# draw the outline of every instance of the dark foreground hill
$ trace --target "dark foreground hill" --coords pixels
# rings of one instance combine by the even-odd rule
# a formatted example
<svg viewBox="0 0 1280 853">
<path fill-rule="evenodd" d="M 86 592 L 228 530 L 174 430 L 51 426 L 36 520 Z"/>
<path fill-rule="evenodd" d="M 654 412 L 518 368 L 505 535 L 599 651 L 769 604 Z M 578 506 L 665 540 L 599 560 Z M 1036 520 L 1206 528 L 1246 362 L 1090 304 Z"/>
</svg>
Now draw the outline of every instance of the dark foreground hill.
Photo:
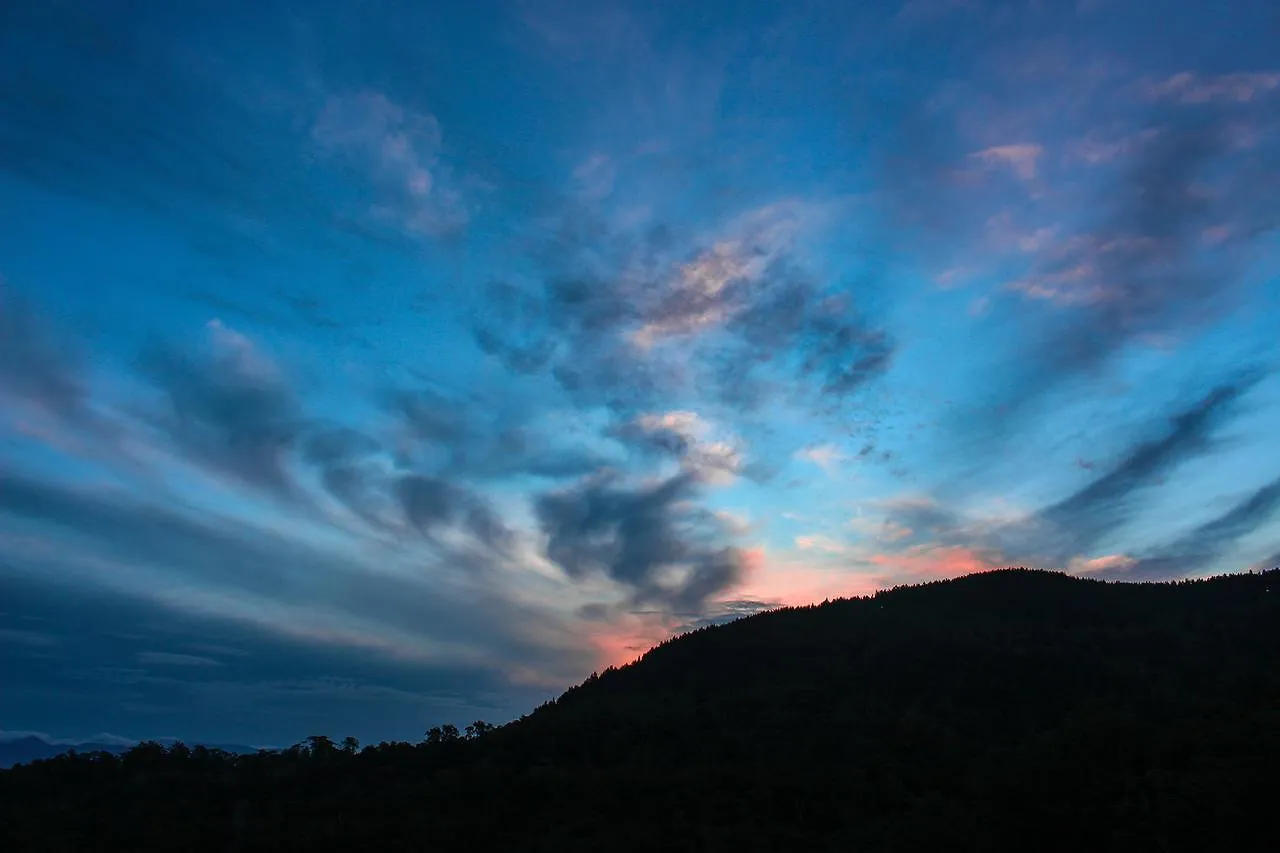
<svg viewBox="0 0 1280 853">
<path fill-rule="evenodd" d="M 9 851 L 156 850 L 584 851 L 765 850 L 1056 850 L 1181 851 L 1274 849 L 1280 773 L 1280 571 L 1174 584 L 1107 584 L 1015 569 L 811 607 L 777 611 L 699 631 L 656 648 L 639 663 L 592 678 L 518 722 L 470 739 L 440 733 L 421 745 L 385 744 L 355 753 L 321 741 L 280 753 L 239 756 L 145 745 L 122 756 L 65 757 L 0 772 L 0 849 Z"/>
</svg>

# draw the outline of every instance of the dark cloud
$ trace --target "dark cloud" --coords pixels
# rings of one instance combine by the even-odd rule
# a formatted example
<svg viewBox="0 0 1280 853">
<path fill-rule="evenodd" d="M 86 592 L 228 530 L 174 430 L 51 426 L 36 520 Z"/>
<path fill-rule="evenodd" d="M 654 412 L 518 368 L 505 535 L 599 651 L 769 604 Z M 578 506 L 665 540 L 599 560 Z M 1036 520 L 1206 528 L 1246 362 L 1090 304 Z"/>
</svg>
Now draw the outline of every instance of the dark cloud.
<svg viewBox="0 0 1280 853">
<path fill-rule="evenodd" d="M 306 434 L 301 443 L 302 458 L 313 465 L 318 472 L 320 484 L 326 492 L 354 514 L 376 529 L 387 529 L 387 513 L 392 501 L 386 471 L 372 458 L 384 451 L 383 444 L 358 430 L 343 426 L 316 427 Z"/>
<path fill-rule="evenodd" d="M 601 603 L 588 603 L 580 607 L 577 614 L 584 620 L 595 622 L 604 622 L 609 620 L 614 615 L 614 609 L 610 605 Z"/>
<path fill-rule="evenodd" d="M 819 318 L 811 324 L 808 334 L 810 346 L 804 357 L 804 370 L 822 377 L 824 393 L 841 397 L 853 392 L 888 370 L 896 347 L 884 329 L 870 328 L 858 320 L 826 318 Z"/>
<path fill-rule="evenodd" d="M 0 280 L 0 392 L 36 404 L 63 418 L 80 420 L 84 419 L 87 392 L 78 368 L 68 354 L 66 346 L 59 343 L 51 332 L 33 313 L 29 304 Z"/>
<path fill-rule="evenodd" d="M 377 440 L 355 429 L 344 426 L 334 426 L 314 430 L 307 435 L 302 444 L 303 456 L 310 462 L 320 465 L 347 461 L 354 458 L 360 458 L 380 451 L 383 447 Z"/>
<path fill-rule="evenodd" d="M 555 341 L 546 333 L 548 322 L 546 315 L 547 303 L 536 296 L 506 282 L 491 282 L 485 289 L 485 311 L 477 313 L 471 322 L 476 343 L 483 352 L 498 359 L 508 369 L 520 374 L 529 374 L 543 370 L 554 355 L 556 347 Z"/>
<path fill-rule="evenodd" d="M 606 462 L 601 457 L 560 437 L 551 436 L 524 424 L 538 412 L 515 400 L 491 399 L 478 394 L 452 397 L 435 391 L 398 389 L 385 394 L 385 404 L 406 438 L 397 448 L 398 460 L 403 467 L 427 466 L 446 477 L 472 480 L 485 480 L 524 475 L 554 479 L 580 476 L 595 470 Z"/>
<path fill-rule="evenodd" d="M 1112 534 L 1124 528 L 1140 510 L 1144 498 L 1183 465 L 1214 450 L 1216 434 L 1239 413 L 1242 400 L 1265 376 L 1261 371 L 1245 369 L 1213 387 L 1197 399 L 1149 430 L 1153 435 L 1130 446 L 1114 464 L 1095 466 L 1099 471 L 1085 486 L 1023 519 L 992 525 L 976 521 L 962 512 L 931 500 L 905 501 L 890 507 L 886 520 L 884 548 L 908 548 L 925 542 L 972 548 L 1002 556 L 1006 562 L 1060 568 L 1079 555 L 1091 553 Z M 1163 572 L 1155 558 L 1166 560 L 1162 565 L 1171 575 L 1190 564 L 1195 550 L 1207 561 L 1262 522 L 1277 496 L 1266 488 L 1232 512 L 1177 541 L 1170 551 L 1152 555 L 1144 570 L 1154 576 Z"/>
<path fill-rule="evenodd" d="M 0 565 L 5 623 L 36 626 L 53 641 L 43 647 L 0 643 L 0 668 L 6 673 L 6 689 L 0 692 L 0 716 L 8 724 L 79 736 L 104 728 L 139 738 L 177 736 L 183 739 L 285 746 L 313 733 L 377 740 L 388 738 L 419 739 L 424 728 L 433 723 L 479 719 L 503 722 L 546 698 L 540 689 L 514 686 L 490 669 L 463 664 L 427 664 L 400 660 L 375 650 L 316 644 L 266 630 L 260 626 L 174 610 L 99 588 L 49 583 L 34 575 Z M 188 658 L 217 665 L 174 665 Z"/>
<path fill-rule="evenodd" d="M 212 469 L 231 476 L 251 486 L 261 487 L 285 496 L 296 489 L 289 467 L 289 456 L 297 444 L 305 426 L 300 404 L 293 392 L 270 366 L 257 364 L 255 355 L 235 345 L 224 348 L 217 346 L 211 354 L 203 355 L 165 346 L 155 347 L 143 356 L 144 371 L 164 393 L 167 405 L 156 421 L 181 450 Z"/>
<path fill-rule="evenodd" d="M 384 528 L 384 510 L 388 503 L 379 473 L 370 467 L 358 464 L 332 464 L 322 468 L 320 474 L 321 483 L 325 490 L 353 513 L 375 528 Z"/>
<path fill-rule="evenodd" d="M 540 282 L 527 289 L 504 283 L 491 284 L 473 321 L 473 334 L 479 348 L 512 371 L 550 376 L 574 401 L 629 413 L 663 406 L 693 390 L 744 410 L 780 393 L 805 404 L 822 406 L 854 392 L 887 370 L 895 347 L 890 336 L 856 306 L 859 286 L 819 284 L 804 274 L 792 244 L 792 232 L 801 228 L 802 211 L 764 209 L 744 218 L 719 242 L 701 237 L 677 239 L 668 228 L 639 233 L 615 230 L 579 210 L 566 215 L 561 227 L 545 231 L 532 255 L 542 265 Z"/>
<path fill-rule="evenodd" d="M 273 534 L 213 517 L 192 517 L 173 511 L 135 502 L 122 495 L 72 489 L 6 472 L 0 475 L 0 513 L 41 522 L 94 540 L 101 556 L 172 571 L 176 576 L 187 575 L 194 580 L 214 580 L 270 596 L 300 593 L 312 571 L 317 575 L 350 568 Z"/>
<path fill-rule="evenodd" d="M 589 479 L 569 488 L 539 497 L 535 508 L 540 525 L 548 537 L 547 556 L 575 580 L 600 573 L 631 589 L 635 605 L 660 605 L 682 614 L 700 614 L 709 599 L 739 582 L 744 567 L 741 551 L 726 544 L 724 529 L 714 515 L 691 504 L 697 493 L 697 479 L 689 474 L 681 474 L 655 484 L 630 487 L 607 475 Z"/>
<path fill-rule="evenodd" d="M 466 497 L 456 486 L 439 479 L 422 475 L 411 475 L 400 478 L 396 484 L 396 492 L 407 521 L 423 533 L 429 533 L 437 527 L 452 522 L 463 508 Z"/>
<path fill-rule="evenodd" d="M 57 537 L 67 530 L 77 535 L 57 552 L 9 555 L 30 576 L 75 574 L 77 555 L 87 546 L 90 568 L 77 573 L 88 580 L 92 573 L 111 570 L 92 567 L 95 560 L 116 561 L 123 567 L 164 574 L 166 590 L 179 596 L 175 601 L 199 600 L 212 591 L 244 604 L 252 613 L 261 603 L 333 617 L 347 630 L 374 634 L 363 642 L 353 638 L 354 646 L 385 649 L 385 654 L 429 657 L 437 640 L 472 648 L 495 666 L 519 662 L 558 670 L 566 663 L 581 663 L 568 643 L 531 642 L 524 632 L 542 626 L 545 615 L 511 603 L 478 572 L 462 572 L 463 580 L 473 582 L 461 596 L 444 594 L 423 575 L 383 571 L 382 563 L 395 557 L 459 572 L 475 561 L 472 554 L 439 548 L 409 555 L 373 549 L 364 557 L 333 553 L 242 521 L 140 503 L 116 492 L 69 488 L 0 471 L 0 526 L 10 519 L 22 519 Z M 102 576 L 101 584 L 136 598 L 148 598 L 155 590 L 136 586 L 147 581 L 114 574 Z M 495 521 L 476 513 L 476 503 L 458 508 L 458 521 L 478 536 Z M 299 635 L 317 637 L 318 644 L 342 646 L 340 639 L 329 643 L 305 621 Z M 384 629 L 398 638 L 386 641 L 375 635 Z M 487 535 L 497 542 L 501 527 Z M 286 635 L 292 626 L 283 622 L 279 627 Z M 411 646 L 395 650 L 394 645 L 407 642 Z M 353 623 L 368 627 L 350 630 Z"/>
<path fill-rule="evenodd" d="M 1258 530 L 1280 511 L 1280 478 L 1262 487 L 1221 515 L 1197 527 L 1170 543 L 1143 556 L 1131 565 L 1108 572 L 1113 575 L 1128 578 L 1173 578 L 1195 573 L 1203 573 L 1217 568 L 1216 562 L 1242 539 Z"/>
<path fill-rule="evenodd" d="M 1156 484 L 1182 464 L 1212 449 L 1214 433 L 1236 413 L 1240 399 L 1260 381 L 1262 374 L 1256 371 L 1248 371 L 1215 387 L 1194 404 L 1173 417 L 1163 435 L 1136 445 L 1108 470 L 1069 497 L 1042 510 L 1037 519 L 1052 535 L 1066 537 L 1075 544 L 1074 553 L 1081 553 L 1108 533 L 1121 527 L 1134 511 L 1130 501 L 1141 491 Z"/>
<path fill-rule="evenodd" d="M 633 419 L 613 427 L 612 433 L 623 442 L 643 453 L 676 458 L 685 457 L 691 450 L 694 444 L 694 438 L 671 425 L 661 424 L 649 424 Z"/>
<path fill-rule="evenodd" d="M 500 547 L 509 543 L 513 534 L 483 500 L 463 487 L 436 477 L 415 474 L 401 477 L 395 482 L 394 490 L 406 521 L 424 535 L 431 536 L 442 527 L 460 523 L 481 542 L 490 547 Z"/>
<path fill-rule="evenodd" d="M 438 445 L 450 445 L 464 440 L 468 437 L 469 429 L 466 412 L 462 404 L 430 390 L 409 390 L 397 389 L 388 393 L 386 403 L 389 410 L 400 419 L 414 439 L 425 444 Z"/>
<path fill-rule="evenodd" d="M 745 306 L 725 324 L 730 335 L 713 354 L 713 373 L 720 383 L 717 392 L 720 400 L 735 406 L 757 407 L 766 399 L 779 396 L 824 410 L 833 409 L 889 369 L 897 345 L 888 331 L 855 308 L 855 299 L 871 293 L 871 283 L 862 279 L 849 286 L 822 287 L 803 272 L 796 263 L 788 259 L 770 264 L 764 280 L 756 286 Z"/>
</svg>

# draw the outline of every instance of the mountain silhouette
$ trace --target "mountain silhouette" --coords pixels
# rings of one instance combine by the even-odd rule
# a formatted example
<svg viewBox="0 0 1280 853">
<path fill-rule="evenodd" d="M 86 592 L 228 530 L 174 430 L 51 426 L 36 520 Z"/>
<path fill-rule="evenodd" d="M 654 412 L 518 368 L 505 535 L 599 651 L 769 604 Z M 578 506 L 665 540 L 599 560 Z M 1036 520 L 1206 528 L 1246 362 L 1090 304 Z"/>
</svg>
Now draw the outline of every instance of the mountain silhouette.
<svg viewBox="0 0 1280 853">
<path fill-rule="evenodd" d="M 116 739 L 101 742 L 91 739 L 76 742 L 54 741 L 33 734 L 0 741 L 0 770 L 20 764 L 52 758 L 71 751 L 82 753 L 106 752 L 118 754 L 126 751 L 136 745 Z M 258 751 L 253 747 L 236 744 L 205 744 L 207 749 L 216 749 L 237 754 L 248 754 Z M 169 745 L 177 741 L 172 738 L 164 738 L 157 742 Z"/>
<path fill-rule="evenodd" d="M 1280 766 L 1280 571 L 1162 584 L 1108 583 L 1019 568 L 892 590 L 868 597 L 773 611 L 687 634 L 656 647 L 636 663 L 596 675 L 519 720 L 502 727 L 433 728 L 423 744 L 385 743 L 360 750 L 319 737 L 284 751 L 245 756 L 143 745 L 119 757 L 83 755 L 36 763 L 0 773 L 0 846 L 7 850 L 759 850 L 1269 850 L 1275 767 Z"/>
</svg>

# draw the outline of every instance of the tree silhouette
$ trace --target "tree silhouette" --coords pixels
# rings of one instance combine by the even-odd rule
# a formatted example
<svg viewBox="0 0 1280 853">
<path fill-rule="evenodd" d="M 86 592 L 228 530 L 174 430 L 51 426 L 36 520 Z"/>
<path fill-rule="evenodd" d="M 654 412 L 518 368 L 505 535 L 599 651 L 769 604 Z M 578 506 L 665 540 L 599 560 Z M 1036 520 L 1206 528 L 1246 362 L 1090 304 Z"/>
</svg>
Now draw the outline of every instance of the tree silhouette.
<svg viewBox="0 0 1280 853">
<path fill-rule="evenodd" d="M 466 739 L 471 740 L 481 737 L 493 730 L 495 726 L 482 720 L 478 720 L 464 727 L 464 735 Z"/>
</svg>

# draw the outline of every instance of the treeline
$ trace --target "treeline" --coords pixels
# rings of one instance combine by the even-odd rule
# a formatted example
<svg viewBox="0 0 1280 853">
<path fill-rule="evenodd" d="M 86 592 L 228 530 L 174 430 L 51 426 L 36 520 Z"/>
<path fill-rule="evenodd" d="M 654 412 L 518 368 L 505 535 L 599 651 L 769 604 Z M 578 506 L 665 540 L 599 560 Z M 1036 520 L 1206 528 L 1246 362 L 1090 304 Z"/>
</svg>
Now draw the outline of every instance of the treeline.
<svg viewBox="0 0 1280 853">
<path fill-rule="evenodd" d="M 420 742 L 370 745 L 315 736 L 285 751 L 238 756 L 197 747 L 141 745 L 126 753 L 66 756 L 0 773 L 0 849 L 8 851 L 541 850 L 1231 850 L 1272 849 L 1276 767 L 1280 767 L 1280 572 L 1171 584 L 1107 584 L 1050 573 L 1012 570 L 769 613 L 698 631 L 659 646 L 634 665 L 605 671 L 511 725 L 433 726 Z"/>
</svg>

